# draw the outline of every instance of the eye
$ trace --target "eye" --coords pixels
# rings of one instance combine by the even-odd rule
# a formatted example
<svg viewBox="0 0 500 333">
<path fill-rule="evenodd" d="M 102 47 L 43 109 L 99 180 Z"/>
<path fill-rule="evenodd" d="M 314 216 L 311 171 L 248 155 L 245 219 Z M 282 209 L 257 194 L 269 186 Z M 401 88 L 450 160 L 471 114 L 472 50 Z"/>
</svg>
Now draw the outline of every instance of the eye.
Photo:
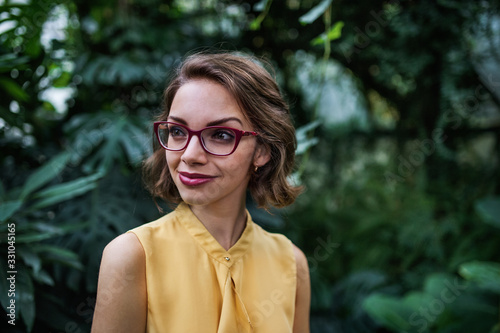
<svg viewBox="0 0 500 333">
<path fill-rule="evenodd" d="M 187 131 L 183 128 L 179 126 L 170 126 L 169 129 L 169 135 L 172 137 L 182 137 L 187 135 Z"/>
<path fill-rule="evenodd" d="M 233 131 L 220 129 L 213 132 L 210 138 L 211 140 L 224 141 L 226 142 L 234 140 L 235 135 L 234 135 Z"/>
</svg>

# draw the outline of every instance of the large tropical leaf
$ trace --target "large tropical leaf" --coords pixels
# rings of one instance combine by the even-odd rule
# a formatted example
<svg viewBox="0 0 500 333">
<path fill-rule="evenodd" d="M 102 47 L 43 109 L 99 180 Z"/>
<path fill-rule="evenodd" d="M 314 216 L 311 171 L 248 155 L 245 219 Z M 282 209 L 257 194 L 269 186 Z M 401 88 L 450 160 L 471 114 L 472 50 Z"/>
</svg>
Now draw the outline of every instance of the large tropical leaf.
<svg viewBox="0 0 500 333">
<path fill-rule="evenodd" d="M 474 261 L 460 265 L 459 270 L 460 275 L 466 279 L 476 283 L 481 287 L 495 293 L 500 294 L 500 263 L 494 262 L 488 262 Z"/>
<path fill-rule="evenodd" d="M 27 179 L 21 193 L 20 198 L 24 199 L 35 190 L 47 184 L 48 183 L 61 173 L 61 172 L 66 166 L 69 160 L 70 156 L 69 152 L 62 152 L 53 158 L 45 164 L 30 175 Z"/>
<path fill-rule="evenodd" d="M 497 228 L 500 228 L 500 197 L 489 197 L 478 200 L 475 204 L 476 211 L 483 219 L 487 223 Z"/>
</svg>

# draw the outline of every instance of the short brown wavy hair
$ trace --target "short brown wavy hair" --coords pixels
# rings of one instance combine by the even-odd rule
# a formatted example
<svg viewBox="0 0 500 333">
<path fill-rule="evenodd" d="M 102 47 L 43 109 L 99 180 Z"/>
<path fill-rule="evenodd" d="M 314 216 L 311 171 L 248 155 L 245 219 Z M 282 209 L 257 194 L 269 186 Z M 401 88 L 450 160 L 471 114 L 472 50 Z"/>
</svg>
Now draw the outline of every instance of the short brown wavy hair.
<svg viewBox="0 0 500 333">
<path fill-rule="evenodd" d="M 256 58 L 245 55 L 230 53 L 218 53 L 214 54 L 198 53 L 187 57 L 177 69 L 173 78 L 164 93 L 162 113 L 158 116 L 156 120 L 166 120 L 169 114 L 173 99 L 181 86 L 190 81 L 198 79 L 203 79 L 218 83 L 228 90 L 236 100 L 255 131 L 259 133 L 258 142 L 266 147 L 270 153 L 271 159 L 255 173 L 252 168 L 248 189 L 258 206 L 267 209 L 271 205 L 275 207 L 283 207 L 293 203 L 302 188 L 290 184 L 287 178 L 293 170 L 296 145 L 295 130 L 291 120 L 288 106 L 281 94 L 275 79 L 260 65 Z M 144 162 L 143 176 L 146 187 L 154 197 L 158 197 L 168 202 L 179 203 L 183 201 L 169 172 L 163 149 L 154 141 L 154 153 Z"/>
</svg>

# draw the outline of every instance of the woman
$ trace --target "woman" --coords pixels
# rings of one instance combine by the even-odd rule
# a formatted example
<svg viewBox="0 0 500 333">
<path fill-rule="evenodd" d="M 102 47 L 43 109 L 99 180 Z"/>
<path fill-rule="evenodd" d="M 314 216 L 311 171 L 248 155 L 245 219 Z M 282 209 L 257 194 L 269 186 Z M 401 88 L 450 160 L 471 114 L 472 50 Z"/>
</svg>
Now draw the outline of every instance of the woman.
<svg viewBox="0 0 500 333">
<path fill-rule="evenodd" d="M 300 190 L 286 182 L 292 169 L 296 141 L 287 106 L 274 79 L 250 57 L 225 54 L 195 54 L 186 59 L 165 91 L 163 112 L 154 126 L 159 145 L 145 164 L 145 179 L 150 193 L 170 202 L 179 203 L 175 211 L 118 237 L 108 244 L 103 253 L 92 332 L 215 332 L 222 333 L 251 332 L 309 332 L 310 283 L 307 261 L 303 253 L 283 235 L 268 233 L 253 222 L 245 206 L 247 189 L 260 207 L 282 207 L 292 203 Z"/>
</svg>

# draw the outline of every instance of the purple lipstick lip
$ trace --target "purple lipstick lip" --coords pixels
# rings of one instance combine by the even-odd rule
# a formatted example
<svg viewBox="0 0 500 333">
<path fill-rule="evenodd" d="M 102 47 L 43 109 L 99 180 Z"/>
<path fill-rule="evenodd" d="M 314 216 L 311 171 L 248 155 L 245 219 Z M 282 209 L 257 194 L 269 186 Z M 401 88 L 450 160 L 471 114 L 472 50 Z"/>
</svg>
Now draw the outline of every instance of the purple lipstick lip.
<svg viewBox="0 0 500 333">
<path fill-rule="evenodd" d="M 179 178 L 181 182 L 185 185 L 190 186 L 195 186 L 204 184 L 213 180 L 216 177 L 212 176 L 203 174 L 193 173 L 183 172 L 179 172 Z"/>
</svg>

